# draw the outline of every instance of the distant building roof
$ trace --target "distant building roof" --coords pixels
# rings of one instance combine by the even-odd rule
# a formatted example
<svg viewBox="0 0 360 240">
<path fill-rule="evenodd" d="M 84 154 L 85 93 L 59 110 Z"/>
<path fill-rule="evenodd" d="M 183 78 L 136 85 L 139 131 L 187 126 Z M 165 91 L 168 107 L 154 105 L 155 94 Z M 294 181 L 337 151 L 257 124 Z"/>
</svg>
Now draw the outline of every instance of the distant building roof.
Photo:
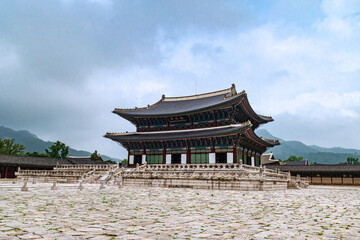
<svg viewBox="0 0 360 240">
<path fill-rule="evenodd" d="M 283 162 L 285 165 L 290 166 L 295 166 L 304 165 L 308 165 L 308 160 L 302 160 L 300 161 L 289 161 Z"/>
<path fill-rule="evenodd" d="M 99 161 L 93 161 L 91 158 L 91 156 L 70 156 L 69 155 L 68 160 L 71 164 L 109 164 L 101 159 L 101 156 L 98 157 L 100 157 Z"/>
<path fill-rule="evenodd" d="M 53 158 L 37 157 L 24 156 L 8 155 L 0 155 L 0 165 L 14 166 L 27 167 L 43 167 L 48 168 L 55 167 L 57 163 L 62 164 L 72 164 L 66 159 L 57 159 Z"/>
<path fill-rule="evenodd" d="M 35 167 L 44 168 L 51 168 L 56 167 L 57 164 L 61 165 L 74 164 L 108 164 L 107 162 L 99 161 L 93 161 L 88 157 L 84 157 L 80 156 L 78 157 L 72 156 L 71 158 L 65 159 L 50 158 L 42 157 L 21 156 L 11 155 L 6 155 L 0 154 L 0 165 L 13 166 L 22 167 L 26 167 L 37 168 Z"/>
<path fill-rule="evenodd" d="M 276 169 L 280 169 L 281 171 L 300 172 L 360 172 L 360 165 L 344 165 L 340 164 L 328 165 L 275 165 L 269 164 L 271 165 L 266 165 L 267 168 Z"/>
</svg>

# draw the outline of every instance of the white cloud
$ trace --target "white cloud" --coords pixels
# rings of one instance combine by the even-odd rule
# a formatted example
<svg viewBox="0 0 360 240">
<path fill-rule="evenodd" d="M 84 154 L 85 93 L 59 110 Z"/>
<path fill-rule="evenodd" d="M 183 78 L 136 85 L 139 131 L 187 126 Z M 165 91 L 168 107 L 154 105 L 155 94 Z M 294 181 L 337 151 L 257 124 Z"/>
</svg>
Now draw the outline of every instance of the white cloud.
<svg viewBox="0 0 360 240">
<path fill-rule="evenodd" d="M 3 72 L 7 72 L 13 70 L 18 66 L 19 62 L 19 57 L 15 47 L 11 44 L 5 42 L 0 40 L 0 74 Z M 1 74 L 0 76 L 1 78 Z"/>
<path fill-rule="evenodd" d="M 303 12 L 282 14 L 263 19 L 261 15 L 275 13 L 256 6 L 256 1 L 232 2 L 219 6 L 218 1 L 175 1 L 135 1 L 66 0 L 65 7 L 62 1 L 49 3 L 31 2 L 26 6 L 16 1 L 8 1 L 6 8 L 0 8 L 0 34 L 0 78 L 2 86 L 0 96 L 1 124 L 28 129 L 51 140 L 65 139 L 69 145 L 85 149 L 88 143 L 93 149 L 98 144 L 109 153 L 120 151 L 118 146 L 111 141 L 100 137 L 107 131 L 133 131 L 132 125 L 110 112 L 116 107 L 141 107 L 158 101 L 163 93 L 169 96 L 181 96 L 227 88 L 234 82 L 239 91 L 246 89 L 251 104 L 258 113 L 274 116 L 276 121 L 270 125 L 282 129 L 284 123 L 276 118 L 287 114 L 294 117 L 283 132 L 290 134 L 293 128 L 305 133 L 308 122 L 315 120 L 317 127 L 324 128 L 320 134 L 326 134 L 326 128 L 331 125 L 326 120 L 349 121 L 342 127 L 348 129 L 347 133 L 351 132 L 352 124 L 359 118 L 360 64 L 360 18 L 358 1 L 322 1 L 322 11 L 308 3 L 299 3 L 287 5 L 287 1 L 268 5 L 277 8 L 275 12 L 282 13 L 291 6 L 300 6 Z M 296 17 L 303 17 L 308 8 L 313 22 L 304 25 L 291 23 Z"/>
<path fill-rule="evenodd" d="M 337 17 L 341 18 L 357 14 L 360 12 L 360 5 L 358 0 L 323 0 L 321 5 L 322 9 L 327 16 L 333 17 Z"/>
<path fill-rule="evenodd" d="M 315 23 L 315 26 L 320 33 L 327 33 L 336 38 L 349 38 L 354 35 L 358 35 L 360 30 L 360 6 L 359 1 L 355 0 L 324 0 L 322 3 L 322 9 L 325 14 L 325 18 Z"/>
<path fill-rule="evenodd" d="M 291 114 L 296 115 L 306 112 L 311 114 L 309 120 L 312 119 L 324 120 L 328 117 L 327 114 L 354 118 L 358 118 L 360 113 L 360 91 L 356 91 L 358 92 L 353 92 L 341 94 L 334 92 L 322 92 L 302 93 L 298 95 L 294 96 L 294 98 L 280 101 L 272 101 L 270 100 L 265 108 L 269 110 L 271 114 L 276 115 L 287 113 Z"/>
</svg>

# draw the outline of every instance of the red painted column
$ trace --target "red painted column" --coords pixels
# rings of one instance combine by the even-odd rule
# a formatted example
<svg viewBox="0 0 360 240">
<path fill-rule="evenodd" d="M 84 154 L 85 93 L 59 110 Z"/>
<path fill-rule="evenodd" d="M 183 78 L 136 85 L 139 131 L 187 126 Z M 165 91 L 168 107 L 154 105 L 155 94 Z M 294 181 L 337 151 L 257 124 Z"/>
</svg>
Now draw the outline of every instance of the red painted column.
<svg viewBox="0 0 360 240">
<path fill-rule="evenodd" d="M 242 158 L 243 164 L 246 164 L 245 157 L 245 148 L 243 148 L 242 151 Z"/>
<path fill-rule="evenodd" d="M 248 149 L 248 154 L 246 159 L 247 159 L 248 164 L 251 165 L 251 150 L 249 151 Z"/>
<path fill-rule="evenodd" d="M 166 164 L 166 149 L 164 145 L 163 150 L 163 164 Z"/>
<path fill-rule="evenodd" d="M 189 147 L 187 149 L 187 156 L 186 160 L 187 164 L 191 164 L 191 151 Z"/>
<path fill-rule="evenodd" d="M 343 173 L 341 173 L 341 183 L 343 186 Z M 322 184 L 322 181 L 321 182 Z"/>
<path fill-rule="evenodd" d="M 237 147 L 235 143 L 233 146 L 233 163 L 237 163 Z"/>
<path fill-rule="evenodd" d="M 7 178 L 7 176 L 8 166 L 5 166 L 5 178 Z"/>
</svg>

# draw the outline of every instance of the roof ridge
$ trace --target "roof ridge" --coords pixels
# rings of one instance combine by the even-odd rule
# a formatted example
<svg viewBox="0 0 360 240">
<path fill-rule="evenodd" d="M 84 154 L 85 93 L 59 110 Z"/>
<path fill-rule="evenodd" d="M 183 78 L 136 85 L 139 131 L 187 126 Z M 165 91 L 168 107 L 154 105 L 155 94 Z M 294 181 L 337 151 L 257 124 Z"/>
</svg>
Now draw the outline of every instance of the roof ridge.
<svg viewBox="0 0 360 240">
<path fill-rule="evenodd" d="M 235 97 L 244 94 L 246 94 L 245 90 L 239 93 L 236 92 L 236 89 L 235 84 L 231 84 L 233 85 L 229 88 L 212 92 L 205 93 L 201 94 L 193 95 L 178 97 L 167 97 L 163 94 L 161 99 L 157 102 L 146 107 L 123 108 L 116 108 L 113 111 L 114 114 L 117 111 L 130 111 L 145 110 L 153 107 L 157 105 L 162 102 L 172 102 L 176 101 L 193 100 L 205 98 L 225 94 L 224 99 Z"/>
<path fill-rule="evenodd" d="M 230 94 L 235 86 L 231 86 L 233 87 L 229 88 L 212 92 L 210 92 L 199 94 L 186 96 L 176 97 L 165 97 L 165 95 L 163 95 L 163 101 L 171 101 L 192 100 L 204 98 L 209 97 L 216 96 L 224 94 Z"/>
</svg>

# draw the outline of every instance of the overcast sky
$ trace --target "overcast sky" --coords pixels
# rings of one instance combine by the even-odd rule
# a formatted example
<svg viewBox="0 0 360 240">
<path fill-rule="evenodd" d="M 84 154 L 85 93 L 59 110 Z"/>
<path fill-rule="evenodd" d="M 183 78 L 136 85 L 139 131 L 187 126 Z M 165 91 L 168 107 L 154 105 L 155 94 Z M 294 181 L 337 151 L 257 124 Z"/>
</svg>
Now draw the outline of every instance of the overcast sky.
<svg viewBox="0 0 360 240">
<path fill-rule="evenodd" d="M 235 82 L 238 91 L 246 90 L 251 105 L 257 113 L 272 116 L 275 121 L 262 126 L 276 136 L 288 140 L 299 140 L 305 143 L 327 147 L 340 146 L 360 149 L 360 2 L 356 0 L 292 1 L 287 0 L 271 1 L 207 1 L 203 0 L 175 1 L 143 1 L 81 0 L 33 1 L 3 0 L 0 4 L 0 124 L 17 130 L 23 129 L 31 131 L 44 140 L 61 141 L 74 148 L 105 154 L 119 158 L 127 157 L 126 151 L 116 143 L 102 136 L 107 132 L 135 131 L 135 126 L 111 112 L 114 108 L 141 107 L 158 101 L 163 93 L 167 96 L 189 95 L 228 88 Z"/>
</svg>

